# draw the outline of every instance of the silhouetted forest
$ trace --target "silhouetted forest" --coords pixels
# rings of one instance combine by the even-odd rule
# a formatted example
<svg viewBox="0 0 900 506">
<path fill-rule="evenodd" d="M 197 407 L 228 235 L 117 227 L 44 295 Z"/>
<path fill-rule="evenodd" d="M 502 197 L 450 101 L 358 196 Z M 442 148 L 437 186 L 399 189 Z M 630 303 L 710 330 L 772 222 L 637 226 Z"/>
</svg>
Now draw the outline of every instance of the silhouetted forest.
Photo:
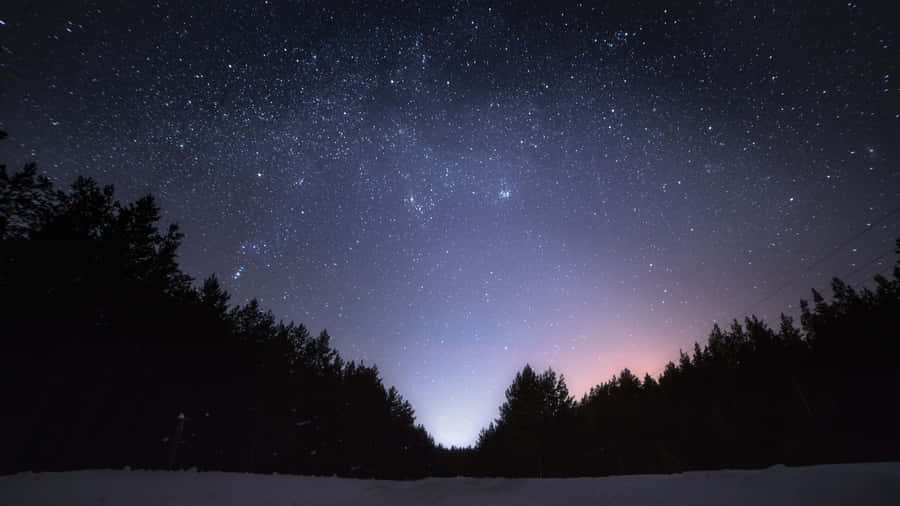
<svg viewBox="0 0 900 506">
<path fill-rule="evenodd" d="M 527 365 L 510 384 L 498 419 L 481 433 L 476 448 L 448 450 L 438 446 L 415 420 L 413 409 L 394 388 L 385 388 L 376 367 L 342 360 L 324 331 L 314 337 L 303 325 L 279 322 L 255 301 L 235 306 L 213 275 L 197 285 L 176 264 L 181 235 L 176 226 L 159 229 L 159 209 L 151 195 L 126 205 L 115 200 L 112 188 L 81 177 L 67 190 L 58 190 L 30 164 L 16 174 L 0 173 L 0 351 L 4 404 L 0 425 L 0 472 L 132 466 L 138 468 L 196 467 L 200 469 L 395 478 L 449 475 L 562 476 L 663 472 L 697 469 L 900 459 L 900 411 L 896 399 L 900 384 L 900 328 L 900 267 L 895 267 L 892 279 L 877 276 L 875 290 L 856 291 L 835 278 L 831 302 L 813 291 L 812 305 L 803 302 L 800 328 L 783 315 L 776 331 L 753 316 L 724 330 L 715 326 L 706 344 L 668 364 L 660 378 L 638 378 L 626 369 L 577 401 L 570 396 L 563 377 L 550 370 L 539 374 Z"/>
<path fill-rule="evenodd" d="M 753 316 L 724 330 L 715 325 L 705 346 L 695 343 L 692 354 L 682 353 L 677 364 L 670 362 L 657 380 L 647 375 L 642 380 L 626 369 L 576 402 L 569 396 L 564 380 L 551 370 L 538 375 L 527 365 L 507 391 L 499 419 L 481 433 L 472 467 L 479 474 L 513 476 L 562 476 L 637 473 L 662 473 L 698 469 L 762 467 L 778 463 L 803 464 L 893 460 L 900 458 L 900 409 L 896 400 L 900 382 L 900 325 L 900 267 L 895 266 L 892 280 L 876 276 L 876 289 L 857 291 L 835 278 L 832 283 L 833 299 L 830 303 L 813 290 L 813 306 L 801 301 L 801 329 L 782 314 L 777 331 Z"/>
<path fill-rule="evenodd" d="M 69 191 L 58 191 L 30 165 L 15 175 L 0 174 L 0 234 L 3 246 L 0 279 L 4 413 L 0 420 L 1 471 L 119 467 L 162 468 L 172 464 L 208 469 L 406 478 L 428 474 L 423 464 L 435 453 L 433 441 L 423 428 L 414 424 L 413 410 L 394 388 L 385 389 L 376 367 L 343 360 L 330 346 L 327 331 L 313 337 L 304 326 L 279 322 L 254 301 L 234 307 L 214 276 L 197 286 L 177 267 L 176 252 L 182 237 L 175 226 L 159 230 L 159 210 L 151 196 L 123 206 L 113 198 L 113 189 L 83 178 L 77 180 Z"/>
</svg>

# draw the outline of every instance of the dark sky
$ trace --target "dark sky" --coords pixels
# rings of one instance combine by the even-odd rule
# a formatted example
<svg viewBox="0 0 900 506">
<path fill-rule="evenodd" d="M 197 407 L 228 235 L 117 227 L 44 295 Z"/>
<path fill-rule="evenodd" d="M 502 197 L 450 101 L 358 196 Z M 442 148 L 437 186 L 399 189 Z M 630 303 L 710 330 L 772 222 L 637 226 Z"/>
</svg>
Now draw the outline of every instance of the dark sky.
<svg viewBox="0 0 900 506">
<path fill-rule="evenodd" d="M 159 198 L 166 222 L 178 222 L 186 234 L 180 262 L 192 276 L 220 275 L 238 303 L 256 297 L 279 318 L 328 329 L 344 358 L 377 363 L 387 383 L 398 387 L 439 443 L 468 445 L 494 416 L 513 373 L 527 362 L 563 372 L 576 396 L 625 367 L 656 375 L 668 360 L 706 338 L 712 325 L 754 312 L 771 321 L 836 274 L 855 284 L 893 265 L 893 239 L 900 235 L 900 54 L 891 2 L 752 2 L 732 1 L 678 2 L 548 2 L 545 7 L 459 2 L 436 8 L 429 3 L 191 2 L 28 2 L 3 2 L 0 10 L 0 127 L 11 134 L 0 146 L 0 160 L 15 168 L 32 159 L 61 185 L 82 174 L 116 186 L 120 198 L 130 200 L 150 191 Z"/>
</svg>

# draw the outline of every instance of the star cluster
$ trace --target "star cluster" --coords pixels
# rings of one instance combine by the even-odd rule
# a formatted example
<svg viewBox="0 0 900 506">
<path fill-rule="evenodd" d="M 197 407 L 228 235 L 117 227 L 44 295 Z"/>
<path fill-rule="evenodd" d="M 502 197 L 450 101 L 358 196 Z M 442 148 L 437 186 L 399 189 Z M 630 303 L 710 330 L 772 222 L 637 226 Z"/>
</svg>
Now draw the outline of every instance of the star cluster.
<svg viewBox="0 0 900 506">
<path fill-rule="evenodd" d="M 810 287 L 825 288 L 833 274 L 856 284 L 892 266 L 900 199 L 900 102 L 898 41 L 884 2 L 831 4 L 717 1 L 650 2 L 640 7 L 602 3 L 456 2 L 435 7 L 426 2 L 87 2 L 55 7 L 27 4 L 0 7 L 0 126 L 11 134 L 0 152 L 10 166 L 32 160 L 62 185 L 83 174 L 114 185 L 123 200 L 151 192 L 186 235 L 180 263 L 198 279 L 215 272 L 241 303 L 255 296 L 278 317 L 329 330 L 344 357 L 371 362 L 412 402 L 420 422 L 443 444 L 470 444 L 495 414 L 510 377 L 526 362 L 563 371 L 576 395 L 624 367 L 655 373 L 719 322 L 754 312 L 769 319 L 793 310 Z"/>
</svg>

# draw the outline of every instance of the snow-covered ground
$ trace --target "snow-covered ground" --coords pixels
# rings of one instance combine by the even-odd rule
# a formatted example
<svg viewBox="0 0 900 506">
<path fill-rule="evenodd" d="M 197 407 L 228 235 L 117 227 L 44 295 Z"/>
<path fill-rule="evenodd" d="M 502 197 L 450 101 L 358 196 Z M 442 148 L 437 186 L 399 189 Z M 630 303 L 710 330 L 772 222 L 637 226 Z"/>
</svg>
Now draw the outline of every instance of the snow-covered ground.
<svg viewBox="0 0 900 506">
<path fill-rule="evenodd" d="M 311 505 L 575 505 L 742 505 L 900 505 L 900 463 L 834 465 L 793 468 L 778 466 L 764 470 L 695 472 L 670 475 L 652 475 L 565 479 L 492 479 L 446 478 L 405 482 L 343 479 L 337 478 L 257 475 L 211 472 L 167 472 L 95 470 L 59 473 L 24 473 L 0 477 L 0 505 L 144 506 Z"/>
</svg>

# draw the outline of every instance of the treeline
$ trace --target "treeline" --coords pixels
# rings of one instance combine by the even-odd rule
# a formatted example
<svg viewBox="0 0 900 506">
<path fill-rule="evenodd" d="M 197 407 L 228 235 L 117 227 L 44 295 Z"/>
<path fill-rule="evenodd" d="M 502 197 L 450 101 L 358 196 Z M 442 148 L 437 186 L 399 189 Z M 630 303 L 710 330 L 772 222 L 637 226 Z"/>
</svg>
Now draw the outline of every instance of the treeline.
<svg viewBox="0 0 900 506">
<path fill-rule="evenodd" d="M 94 468 L 177 468 L 395 478 L 456 475 L 495 476 L 577 476 L 871 460 L 900 459 L 900 411 L 896 399 L 900 386 L 900 267 L 895 267 L 892 279 L 877 276 L 874 290 L 856 291 L 835 278 L 830 303 L 814 291 L 811 305 L 802 303 L 800 328 L 783 315 L 776 331 L 755 317 L 713 330 L 707 343 L 667 365 L 660 377 L 637 378 L 627 369 L 575 401 L 562 378 L 550 369 L 540 374 L 527 365 L 510 384 L 498 419 L 482 432 L 475 448 L 449 450 L 438 446 L 415 420 L 413 410 L 394 388 L 385 389 L 376 367 L 343 360 L 330 345 L 327 331 L 313 337 L 303 325 L 279 322 L 255 301 L 234 306 L 214 276 L 197 285 L 178 268 L 176 253 L 182 238 L 176 226 L 159 229 L 159 208 L 149 196 L 127 205 L 116 201 L 112 189 L 80 177 L 69 190 L 58 190 L 31 165 L 11 176 L 0 166 L 0 383 L 5 386 L 0 429 L 0 472 Z"/>
<path fill-rule="evenodd" d="M 566 476 L 672 472 L 696 469 L 760 467 L 781 463 L 806 464 L 900 459 L 900 407 L 897 400 L 900 389 L 900 266 L 895 266 L 892 280 L 877 275 L 874 290 L 855 290 L 837 278 L 832 281 L 833 298 L 830 303 L 813 290 L 813 303 L 801 302 L 801 329 L 783 314 L 776 331 L 753 316 L 724 330 L 715 325 L 706 345 L 695 344 L 692 354 L 681 353 L 678 364 L 670 362 L 658 379 L 637 377 L 627 370 L 594 388 L 577 403 L 570 397 L 563 379 L 550 370 L 538 375 L 527 365 L 509 387 L 498 419 L 480 434 L 476 452 L 467 463 L 472 474 L 512 476 Z"/>
<path fill-rule="evenodd" d="M 11 176 L 0 170 L 0 382 L 4 387 L 0 434 L 0 468 L 2 472 L 131 466 L 141 468 L 192 467 L 217 470 L 319 474 L 367 477 L 408 478 L 429 475 L 436 450 L 430 436 L 414 420 L 413 410 L 394 388 L 385 389 L 376 367 L 343 360 L 330 345 L 327 331 L 313 337 L 303 325 L 278 322 L 254 300 L 245 305 L 229 305 L 229 296 L 212 276 L 196 288 L 176 263 L 176 252 L 182 237 L 175 226 L 159 230 L 159 208 L 149 196 L 127 205 L 114 201 L 112 187 L 101 188 L 92 180 L 79 178 L 68 192 L 58 190 L 31 165 Z"/>
</svg>

